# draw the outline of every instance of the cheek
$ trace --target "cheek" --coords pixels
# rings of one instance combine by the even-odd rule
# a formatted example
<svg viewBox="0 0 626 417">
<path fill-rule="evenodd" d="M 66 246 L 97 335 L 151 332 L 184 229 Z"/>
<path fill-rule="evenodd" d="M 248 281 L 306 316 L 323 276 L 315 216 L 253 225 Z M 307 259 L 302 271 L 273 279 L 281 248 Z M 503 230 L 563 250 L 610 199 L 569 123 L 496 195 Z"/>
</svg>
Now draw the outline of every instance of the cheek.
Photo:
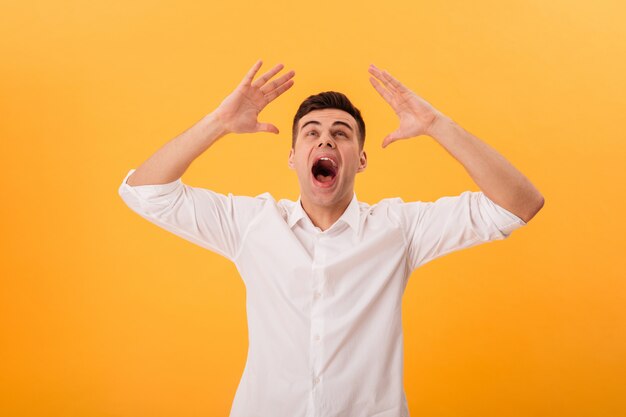
<svg viewBox="0 0 626 417">
<path fill-rule="evenodd" d="M 303 157 L 296 156 L 294 159 L 294 165 L 297 171 L 301 172 L 305 172 L 308 170 L 307 159 Z"/>
</svg>

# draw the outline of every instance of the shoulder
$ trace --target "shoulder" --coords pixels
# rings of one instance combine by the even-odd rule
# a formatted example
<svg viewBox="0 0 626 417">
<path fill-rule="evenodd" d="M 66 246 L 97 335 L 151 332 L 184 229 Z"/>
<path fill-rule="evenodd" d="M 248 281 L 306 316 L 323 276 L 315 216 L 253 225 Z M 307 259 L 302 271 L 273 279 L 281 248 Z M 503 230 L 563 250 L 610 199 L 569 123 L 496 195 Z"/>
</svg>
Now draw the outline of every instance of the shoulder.
<svg viewBox="0 0 626 417">
<path fill-rule="evenodd" d="M 233 197 L 237 198 L 243 201 L 246 201 L 253 204 L 269 204 L 276 203 L 275 199 L 269 192 L 265 192 L 254 196 L 238 195 L 234 195 Z"/>
<path fill-rule="evenodd" d="M 290 215 L 296 208 L 296 205 L 299 204 L 298 201 L 294 201 L 286 198 L 282 198 L 275 202 L 276 208 L 286 222 Z"/>
<path fill-rule="evenodd" d="M 261 210 L 268 205 L 272 206 L 276 204 L 274 197 L 268 192 L 265 192 L 254 196 L 242 195 L 234 195 L 229 192 L 229 197 L 236 201 L 236 204 L 241 207 L 245 207 L 253 209 L 256 211 Z"/>
<path fill-rule="evenodd" d="M 406 203 L 399 197 L 383 198 L 376 203 L 370 204 L 359 200 L 359 206 L 361 217 L 371 224 L 391 224 L 397 226 L 402 224 L 401 206 Z"/>
<path fill-rule="evenodd" d="M 370 213 L 374 214 L 381 214 L 385 213 L 394 212 L 401 208 L 403 205 L 408 204 L 400 197 L 390 197 L 379 200 L 377 203 L 371 205 L 367 205 L 367 209 Z"/>
</svg>

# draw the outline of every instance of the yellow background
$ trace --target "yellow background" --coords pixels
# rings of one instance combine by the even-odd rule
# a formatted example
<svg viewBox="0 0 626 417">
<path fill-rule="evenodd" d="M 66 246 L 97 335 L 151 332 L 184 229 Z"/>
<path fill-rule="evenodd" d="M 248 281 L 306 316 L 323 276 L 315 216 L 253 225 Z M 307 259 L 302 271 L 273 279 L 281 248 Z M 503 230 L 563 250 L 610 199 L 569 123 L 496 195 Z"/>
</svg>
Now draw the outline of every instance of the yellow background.
<svg viewBox="0 0 626 417">
<path fill-rule="evenodd" d="M 397 127 L 397 117 L 368 83 L 368 63 L 384 68 L 456 122 L 500 151 L 534 183 L 547 199 L 543 211 L 510 238 L 450 254 L 414 271 L 404 296 L 405 384 L 411 416 L 626 416 L 626 292 L 624 265 L 626 58 L 626 10 L 622 1 L 422 1 L 208 2 L 99 0 L 95 1 L 3 2 L 0 18 L 1 152 L 0 416 L 227 416 L 246 358 L 245 288 L 231 262 L 158 228 L 131 211 L 116 194 L 123 177 L 165 143 L 215 108 L 259 57 L 265 61 L 262 71 L 279 62 L 296 71 L 295 86 L 264 110 L 259 119 L 277 124 L 282 134 L 226 136 L 200 157 L 182 177 L 187 184 L 251 196 L 268 191 L 276 198 L 298 198 L 296 174 L 287 168 L 291 122 L 298 104 L 309 95 L 330 89 L 345 92 L 362 111 L 367 127 L 368 169 L 357 177 L 357 198 L 372 204 L 387 196 L 426 201 L 478 188 L 457 161 L 426 135 L 379 148 L 383 137 Z"/>
</svg>

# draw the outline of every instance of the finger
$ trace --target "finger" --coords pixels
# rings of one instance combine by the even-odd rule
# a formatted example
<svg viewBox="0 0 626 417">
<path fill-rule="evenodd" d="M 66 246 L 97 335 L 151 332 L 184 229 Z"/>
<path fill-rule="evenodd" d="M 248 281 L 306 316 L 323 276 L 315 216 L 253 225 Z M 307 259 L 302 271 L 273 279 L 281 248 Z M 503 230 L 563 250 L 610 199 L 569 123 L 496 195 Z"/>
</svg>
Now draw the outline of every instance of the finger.
<svg viewBox="0 0 626 417">
<path fill-rule="evenodd" d="M 267 84 L 263 85 L 260 89 L 262 93 L 267 94 L 271 92 L 275 89 L 283 84 L 288 80 L 292 78 L 295 74 L 295 70 L 291 70 L 291 71 L 287 73 Z"/>
<path fill-rule="evenodd" d="M 289 89 L 294 84 L 294 80 L 292 79 L 283 84 L 269 93 L 265 96 L 269 103 L 275 99 Z"/>
<path fill-rule="evenodd" d="M 285 66 L 281 63 L 282 64 L 278 64 L 274 67 L 268 71 L 252 83 L 253 88 L 254 87 L 261 87 L 284 67 Z"/>
<path fill-rule="evenodd" d="M 382 73 L 383 77 L 397 90 L 401 92 L 405 92 L 409 90 L 398 80 L 385 70 Z"/>
<path fill-rule="evenodd" d="M 246 85 L 251 84 L 252 81 L 255 75 L 261 66 L 262 65 L 262 61 L 260 58 L 250 69 L 247 73 L 242 80 L 240 84 L 242 85 Z"/>
<path fill-rule="evenodd" d="M 369 66 L 368 70 L 370 73 L 378 78 L 382 79 L 382 71 L 374 65 L 370 63 L 370 68 Z"/>
<path fill-rule="evenodd" d="M 392 104 L 393 98 L 393 94 L 391 93 L 380 84 L 374 77 L 370 77 L 369 80 L 372 85 L 385 101 L 386 101 L 390 104 Z"/>
<path fill-rule="evenodd" d="M 257 124 L 255 130 L 257 132 L 268 132 L 278 134 L 279 132 L 278 128 L 272 124 L 268 123 L 263 123 L 257 122 Z"/>
<path fill-rule="evenodd" d="M 385 148 L 391 143 L 398 139 L 397 138 L 395 134 L 397 132 L 393 132 L 385 137 L 382 143 L 382 148 Z"/>
<path fill-rule="evenodd" d="M 382 72 L 376 67 L 375 67 L 372 63 L 368 69 L 368 72 L 374 76 L 378 79 L 382 81 L 383 81 Z"/>
<path fill-rule="evenodd" d="M 394 93 L 397 93 L 397 90 L 389 80 L 384 76 L 382 71 L 374 66 L 372 64 L 368 70 L 368 71 L 389 90 Z"/>
</svg>

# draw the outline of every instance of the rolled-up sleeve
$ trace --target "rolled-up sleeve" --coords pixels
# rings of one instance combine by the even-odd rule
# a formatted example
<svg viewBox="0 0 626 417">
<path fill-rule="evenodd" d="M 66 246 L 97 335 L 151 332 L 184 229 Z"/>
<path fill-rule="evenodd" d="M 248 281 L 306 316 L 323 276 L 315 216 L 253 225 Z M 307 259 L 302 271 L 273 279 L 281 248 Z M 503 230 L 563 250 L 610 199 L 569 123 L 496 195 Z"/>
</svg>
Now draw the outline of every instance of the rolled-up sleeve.
<svg viewBox="0 0 626 417">
<path fill-rule="evenodd" d="M 522 219 L 492 201 L 482 192 L 466 191 L 457 196 L 449 196 L 443 197 L 433 202 L 401 202 L 398 206 L 400 217 L 407 241 L 408 247 L 408 260 L 412 270 L 434 259 L 454 251 L 491 241 L 505 239 L 516 229 L 527 224 Z"/>
<path fill-rule="evenodd" d="M 265 200 L 269 197 L 268 193 L 253 197 L 221 194 L 204 188 L 194 187 L 184 184 L 180 178 L 169 183 L 163 184 L 130 186 L 126 180 L 136 169 L 131 169 L 124 178 L 118 190 L 119 195 L 129 208 L 152 223 L 180 237 L 223 256 L 233 261 L 239 250 L 242 239 L 248 226 L 261 211 Z"/>
</svg>

